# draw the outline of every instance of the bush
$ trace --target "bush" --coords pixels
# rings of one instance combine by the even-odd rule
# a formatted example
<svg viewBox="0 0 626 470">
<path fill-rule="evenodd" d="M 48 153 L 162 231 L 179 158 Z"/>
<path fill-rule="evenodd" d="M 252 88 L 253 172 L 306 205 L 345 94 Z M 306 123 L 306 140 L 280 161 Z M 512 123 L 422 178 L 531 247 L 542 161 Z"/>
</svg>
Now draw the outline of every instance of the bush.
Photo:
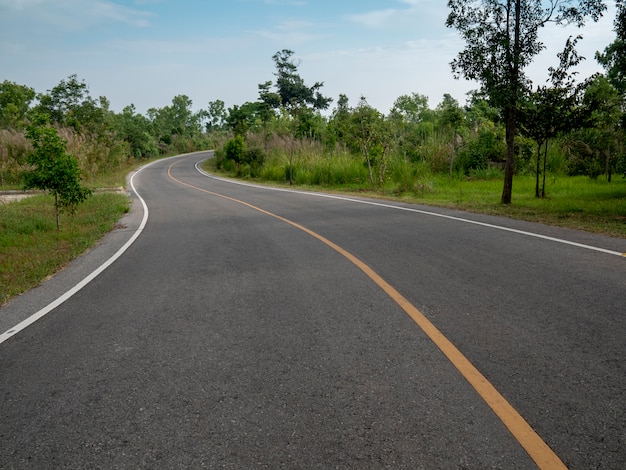
<svg viewBox="0 0 626 470">
<path fill-rule="evenodd" d="M 245 142 L 243 136 L 238 135 L 231 139 L 225 144 L 224 149 L 225 158 L 234 161 L 237 165 L 242 164 L 246 148 L 245 147 Z"/>
<path fill-rule="evenodd" d="M 504 158 L 506 154 L 506 148 L 504 140 L 499 136 L 495 130 L 485 129 L 480 131 L 477 138 L 467 143 L 459 152 L 459 157 L 456 161 L 455 168 L 469 176 L 470 170 L 482 169 L 486 168 L 490 162 L 501 162 Z"/>
<path fill-rule="evenodd" d="M 260 148 L 253 148 L 245 150 L 242 161 L 247 164 L 251 166 L 258 167 L 262 166 L 265 160 L 265 152 Z"/>
</svg>

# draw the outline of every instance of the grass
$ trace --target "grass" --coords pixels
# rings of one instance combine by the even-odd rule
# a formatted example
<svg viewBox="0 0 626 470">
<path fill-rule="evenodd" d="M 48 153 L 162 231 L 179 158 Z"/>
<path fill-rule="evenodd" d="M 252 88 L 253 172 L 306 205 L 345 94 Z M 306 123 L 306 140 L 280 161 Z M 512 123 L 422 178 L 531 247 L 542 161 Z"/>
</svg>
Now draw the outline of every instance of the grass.
<svg viewBox="0 0 626 470">
<path fill-rule="evenodd" d="M 513 203 L 505 206 L 500 203 L 503 185 L 502 175 L 497 171 L 476 172 L 469 177 L 435 175 L 419 167 L 405 168 L 400 165 L 392 168 L 389 183 L 383 190 L 372 190 L 361 165 L 353 166 L 347 164 L 344 158 L 326 158 L 318 165 L 303 158 L 295 162 L 296 187 L 300 189 L 314 189 L 388 199 L 451 208 L 536 222 L 604 234 L 613 237 L 626 238 L 626 178 L 615 177 L 610 184 L 601 177 L 595 180 L 586 177 L 550 176 L 546 182 L 547 198 L 535 198 L 535 180 L 533 176 L 515 176 L 513 183 Z M 285 176 L 285 162 L 271 157 L 261 172 L 262 177 L 257 182 L 289 186 Z M 210 160 L 205 163 L 206 170 L 216 171 Z M 341 181 L 336 180 L 337 176 L 328 177 L 332 174 L 340 175 Z M 310 177 L 321 174 L 325 177 Z M 337 173 L 333 165 L 338 166 Z"/>
<path fill-rule="evenodd" d="M 451 179 L 446 177 L 437 177 L 431 190 L 419 196 L 411 195 L 407 198 L 412 202 L 428 204 L 537 222 L 587 231 L 620 238 L 626 238 L 626 180 L 618 177 L 611 184 L 600 178 L 596 180 L 585 177 L 551 176 L 546 185 L 547 196 L 543 198 L 535 198 L 535 177 L 525 176 L 516 176 L 513 182 L 513 202 L 509 205 L 501 205 L 500 200 L 503 182 L 501 178 L 484 180 Z"/>
<path fill-rule="evenodd" d="M 47 277 L 63 268 L 70 261 L 92 246 L 106 233 L 112 229 L 123 214 L 129 210 L 129 200 L 125 195 L 113 193 L 97 193 L 78 206 L 75 216 L 63 214 L 61 218 L 61 230 L 57 233 L 54 212 L 54 202 L 51 196 L 39 195 L 16 202 L 0 204 L 0 305 L 4 304 L 11 298 L 37 285 Z"/>
</svg>

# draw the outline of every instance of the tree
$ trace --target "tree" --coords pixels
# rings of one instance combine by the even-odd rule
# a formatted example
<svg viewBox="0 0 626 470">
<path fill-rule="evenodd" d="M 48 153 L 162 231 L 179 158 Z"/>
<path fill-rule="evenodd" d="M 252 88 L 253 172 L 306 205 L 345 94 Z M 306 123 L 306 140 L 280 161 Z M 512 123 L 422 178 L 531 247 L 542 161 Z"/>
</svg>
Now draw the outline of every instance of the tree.
<svg viewBox="0 0 626 470">
<path fill-rule="evenodd" d="M 67 80 L 62 80 L 54 87 L 46 93 L 38 95 L 39 103 L 35 110 L 36 113 L 48 115 L 52 123 L 56 123 L 62 125 L 72 125 L 76 123 L 72 116 L 84 99 L 88 97 L 88 89 L 87 84 L 83 81 L 79 81 L 76 74 L 69 76 Z"/>
<path fill-rule="evenodd" d="M 622 152 L 622 144 L 623 134 L 619 126 L 620 119 L 622 115 L 621 100 L 618 92 L 606 77 L 598 75 L 589 81 L 584 92 L 583 105 L 589 116 L 588 128 L 586 133 L 588 138 L 586 144 L 585 149 L 592 160 L 596 160 L 595 164 L 591 164 L 597 168 L 602 168 L 609 183 L 612 179 L 612 174 L 617 170 L 618 158 Z"/>
<path fill-rule="evenodd" d="M 34 123 L 27 128 L 27 137 L 32 143 L 34 151 L 28 156 L 28 162 L 33 168 L 25 174 L 25 189 L 35 188 L 47 191 L 53 195 L 55 199 L 56 225 L 60 231 L 59 214 L 61 210 L 69 210 L 73 215 L 77 205 L 82 202 L 90 195 L 91 191 L 80 184 L 80 172 L 76 158 L 65 151 L 66 141 L 60 137 L 56 129 L 50 125 L 47 116 L 38 115 L 34 116 Z"/>
<path fill-rule="evenodd" d="M 62 126 L 72 127 L 77 131 L 88 131 L 95 134 L 103 134 L 108 126 L 108 119 L 111 113 L 109 109 L 109 103 L 106 97 L 100 97 L 97 101 L 90 96 L 87 84 L 83 80 L 79 80 L 76 74 L 72 74 L 65 80 L 61 80 L 58 84 L 46 93 L 37 95 L 39 102 L 33 109 L 33 114 L 44 114 L 48 115 L 52 123 Z"/>
<path fill-rule="evenodd" d="M 242 135 L 238 134 L 232 139 L 227 142 L 224 147 L 224 153 L 226 158 L 236 163 L 238 171 L 239 173 L 240 165 L 244 161 L 244 157 L 246 150 L 245 142 Z"/>
<path fill-rule="evenodd" d="M 156 139 L 150 133 L 150 121 L 143 115 L 136 113 L 136 107 L 132 104 L 123 109 L 122 113 L 115 115 L 114 122 L 114 128 L 118 138 L 122 139 L 129 144 L 132 157 L 137 158 L 145 158 L 158 155 L 158 149 Z"/>
<path fill-rule="evenodd" d="M 191 137 L 201 132 L 201 122 L 204 112 L 193 113 L 192 108 L 192 101 L 187 95 L 177 95 L 171 100 L 171 105 L 160 108 L 152 108 L 148 109 L 148 115 L 152 123 L 154 135 L 162 142 L 168 144 L 172 143 L 174 136 Z"/>
<path fill-rule="evenodd" d="M 428 97 L 417 93 L 413 93 L 410 95 L 402 95 L 396 99 L 390 111 L 390 117 L 394 119 L 401 119 L 403 122 L 415 124 L 427 119 L 428 115 L 432 112 L 428 105 Z"/>
<path fill-rule="evenodd" d="M 515 155 L 515 138 L 517 131 L 519 106 L 528 88 L 528 82 L 523 69 L 546 47 L 539 40 L 539 29 L 551 22 L 561 25 L 574 24 L 581 28 L 589 16 L 596 22 L 606 8 L 603 0 L 448 0 L 450 12 L 445 25 L 457 29 L 466 42 L 466 46 L 451 63 L 456 78 L 463 76 L 468 79 L 478 81 L 493 105 L 502 112 L 506 130 L 506 158 L 504 183 L 501 201 L 504 205 L 511 202 Z"/>
<path fill-rule="evenodd" d="M 607 78 L 618 91 L 623 98 L 626 94 L 626 3 L 622 0 L 616 0 L 617 10 L 617 14 L 614 23 L 614 29 L 617 36 L 614 42 L 605 48 L 604 53 L 596 52 L 596 59 L 605 69 L 607 73 Z"/>
<path fill-rule="evenodd" d="M 275 85 L 278 97 L 272 97 L 269 103 L 283 107 L 290 116 L 293 124 L 292 133 L 293 137 L 311 134 L 313 130 L 312 126 L 315 120 L 311 118 L 312 112 L 327 109 L 333 99 L 321 95 L 320 90 L 323 86 L 323 82 L 317 82 L 309 87 L 300 76 L 298 70 L 299 63 L 293 60 L 293 50 L 283 49 L 272 56 L 276 66 L 276 81 Z M 290 184 L 293 184 L 293 147 L 289 159 L 289 174 Z M 262 90 L 269 90 L 270 82 L 258 86 Z"/>
<path fill-rule="evenodd" d="M 226 119 L 227 113 L 226 115 L 225 105 L 224 101 L 220 100 L 216 100 L 208 103 L 207 116 L 208 120 L 206 124 L 206 128 L 207 132 L 214 130 L 220 130 L 224 127 Z"/>
<path fill-rule="evenodd" d="M 596 53 L 596 59 L 605 69 L 608 80 L 618 92 L 621 98 L 622 113 L 619 125 L 622 137 L 626 128 L 626 2 L 623 0 L 616 0 L 617 8 L 617 12 L 614 24 L 614 29 L 616 33 L 616 37 L 615 41 L 605 48 L 604 53 Z M 622 153 L 617 164 L 619 170 L 626 178 L 626 154 Z"/>
<path fill-rule="evenodd" d="M 465 118 L 464 111 L 459 105 L 458 101 L 450 95 L 444 94 L 442 102 L 436 107 L 436 118 L 437 128 L 442 136 L 447 140 L 450 150 L 450 159 L 449 170 L 451 176 L 454 166 L 454 159 L 458 147 L 462 144 L 463 140 L 459 132 L 459 130 Z"/>
<path fill-rule="evenodd" d="M 5 80 L 0 85 L 0 128 L 23 128 L 25 122 L 25 118 L 31 102 L 35 98 L 36 94 L 32 88 Z"/>
<path fill-rule="evenodd" d="M 361 97 L 357 107 L 352 111 L 350 119 L 350 126 L 346 137 L 349 145 L 353 151 L 358 152 L 365 158 L 369 178 L 372 188 L 383 187 L 386 178 L 387 166 L 387 156 L 391 143 L 391 133 L 383 115 L 368 104 L 365 97 Z"/>
<path fill-rule="evenodd" d="M 262 104 L 258 102 L 246 102 L 240 106 L 235 105 L 231 108 L 228 109 L 228 113 L 225 120 L 227 125 L 235 134 L 244 137 L 248 131 L 255 126 Z"/>
<path fill-rule="evenodd" d="M 457 128 L 460 126 L 464 119 L 464 113 L 457 100 L 447 93 L 444 94 L 442 102 L 437 107 L 437 119 L 439 126 L 444 129 L 449 129 L 456 133 Z"/>
<path fill-rule="evenodd" d="M 275 63 L 277 71 L 275 72 L 277 93 L 280 97 L 280 104 L 291 112 L 304 107 L 309 107 L 318 110 L 327 109 L 333 99 L 324 96 L 319 91 L 323 86 L 323 82 L 317 82 L 311 86 L 306 85 L 298 72 L 298 68 L 299 64 L 292 58 L 294 53 L 292 50 L 285 49 L 278 52 L 272 57 Z"/>
<path fill-rule="evenodd" d="M 550 79 L 551 85 L 537 87 L 536 91 L 530 93 L 520 112 L 520 126 L 522 133 L 534 139 L 537 146 L 535 198 L 544 198 L 546 194 L 545 189 L 548 144 L 550 140 L 563 132 L 567 132 L 582 125 L 582 114 L 578 105 L 580 87 L 576 86 L 575 79 L 576 72 L 569 72 L 569 70 L 579 64 L 583 58 L 576 53 L 575 46 L 580 37 L 575 38 L 569 38 L 563 51 L 558 54 L 560 61 L 559 67 L 550 69 Z M 540 189 L 540 174 L 543 174 L 542 184 Z M 543 169 L 541 164 L 543 156 Z"/>
<path fill-rule="evenodd" d="M 423 156 L 420 150 L 427 138 L 432 135 L 434 128 L 434 114 L 428 105 L 428 97 L 417 93 L 399 96 L 394 102 L 390 110 L 389 117 L 389 123 L 393 132 L 395 140 L 400 151 L 404 158 L 414 161 L 421 160 Z"/>
</svg>

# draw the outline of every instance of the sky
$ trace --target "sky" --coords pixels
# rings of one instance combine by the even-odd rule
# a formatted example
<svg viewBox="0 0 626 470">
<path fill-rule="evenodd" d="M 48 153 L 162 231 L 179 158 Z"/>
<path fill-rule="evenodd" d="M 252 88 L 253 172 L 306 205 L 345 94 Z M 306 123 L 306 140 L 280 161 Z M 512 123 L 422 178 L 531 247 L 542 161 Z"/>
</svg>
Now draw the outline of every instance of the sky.
<svg viewBox="0 0 626 470">
<path fill-rule="evenodd" d="M 210 101 L 221 100 L 229 107 L 258 99 L 258 84 L 275 79 L 272 55 L 283 49 L 293 50 L 300 75 L 308 85 L 323 81 L 322 94 L 333 98 L 332 110 L 340 93 L 347 95 L 353 107 L 363 95 L 379 112 L 387 113 L 399 96 L 415 93 L 428 96 L 431 109 L 440 103 L 446 92 L 465 105 L 467 92 L 479 88 L 476 83 L 454 78 L 449 64 L 465 45 L 456 31 L 445 26 L 448 13 L 447 0 L 0 0 L 0 81 L 7 80 L 45 92 L 73 74 L 86 83 L 92 97 L 106 96 L 116 113 L 132 103 L 139 113 L 169 105 L 176 95 L 186 95 L 192 100 L 194 109 L 207 108 Z M 608 0 L 609 10 L 599 23 L 589 22 L 583 30 L 550 26 L 542 29 L 540 37 L 547 47 L 527 71 L 534 84 L 544 84 L 549 66 L 558 64 L 556 57 L 569 35 L 584 34 L 578 50 L 586 59 L 579 68 L 579 77 L 584 78 L 602 70 L 593 57 L 614 40 L 615 0 Z"/>
</svg>

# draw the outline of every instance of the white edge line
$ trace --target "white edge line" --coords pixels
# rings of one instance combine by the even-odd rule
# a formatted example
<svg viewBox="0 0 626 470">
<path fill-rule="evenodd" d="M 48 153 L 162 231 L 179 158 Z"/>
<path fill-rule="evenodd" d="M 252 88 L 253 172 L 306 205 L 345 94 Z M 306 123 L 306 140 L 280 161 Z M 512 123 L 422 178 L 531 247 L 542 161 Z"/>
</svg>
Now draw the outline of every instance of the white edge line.
<svg viewBox="0 0 626 470">
<path fill-rule="evenodd" d="M 18 324 L 0 335 L 0 345 L 4 342 L 29 326 L 69 299 L 87 285 L 120 257 L 135 241 L 144 229 L 148 219 L 149 213 L 148 208 L 144 200 L 139 194 L 134 184 L 134 177 L 143 169 L 157 162 L 153 162 L 140 168 L 134 173 L 130 179 L 130 184 L 133 191 L 137 196 L 143 206 L 144 214 L 140 225 L 133 235 L 117 252 L 90 274 L 69 290 L 52 302 Z"/>
<path fill-rule="evenodd" d="M 427 215 L 490 228 L 532 237 L 568 245 L 621 257 L 625 257 L 626 253 L 620 252 L 552 237 L 535 233 L 462 218 L 418 209 L 368 201 L 339 196 L 313 192 L 308 192 L 282 188 L 269 187 L 236 181 L 218 177 L 208 173 L 198 166 L 203 162 L 197 162 L 195 166 L 200 173 L 210 178 L 225 182 L 270 190 L 288 192 L 319 197 L 342 200 L 356 203 L 388 208 Z"/>
</svg>

